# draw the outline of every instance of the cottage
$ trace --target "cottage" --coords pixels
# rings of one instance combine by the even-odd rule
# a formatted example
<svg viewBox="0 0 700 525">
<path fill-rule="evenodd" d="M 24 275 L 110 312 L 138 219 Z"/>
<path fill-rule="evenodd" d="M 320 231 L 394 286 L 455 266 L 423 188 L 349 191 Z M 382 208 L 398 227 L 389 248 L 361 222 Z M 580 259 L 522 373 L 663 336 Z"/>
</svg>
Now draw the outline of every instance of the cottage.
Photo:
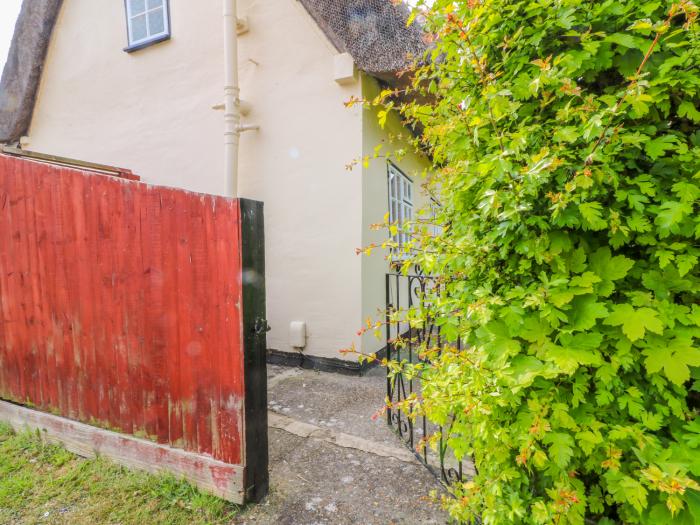
<svg viewBox="0 0 700 525">
<path fill-rule="evenodd" d="M 376 114 L 359 106 L 344 107 L 350 98 L 372 97 L 384 85 L 395 85 L 398 74 L 424 46 L 419 29 L 406 26 L 408 9 L 389 0 L 239 0 L 237 19 L 241 127 L 237 181 L 225 170 L 224 105 L 226 34 L 221 0 L 25 0 L 0 88 L 0 142 L 36 152 L 130 168 L 146 182 L 214 194 L 247 197 L 265 202 L 268 347 L 276 357 L 305 356 L 305 364 L 357 371 L 355 360 L 338 352 L 353 343 L 365 352 L 377 351 L 384 345 L 371 334 L 357 336 L 358 329 L 384 305 L 386 262 L 381 252 L 369 257 L 356 257 L 355 249 L 382 239 L 384 234 L 369 229 L 389 212 L 396 221 L 421 205 L 420 174 L 428 165 L 426 159 L 410 153 L 398 161 L 374 161 L 350 171 L 345 166 L 369 154 L 390 135 L 407 134 L 398 118 L 389 119 L 385 129 L 379 128 Z M 389 150 L 406 146 L 399 141 L 389 145 Z"/>
</svg>

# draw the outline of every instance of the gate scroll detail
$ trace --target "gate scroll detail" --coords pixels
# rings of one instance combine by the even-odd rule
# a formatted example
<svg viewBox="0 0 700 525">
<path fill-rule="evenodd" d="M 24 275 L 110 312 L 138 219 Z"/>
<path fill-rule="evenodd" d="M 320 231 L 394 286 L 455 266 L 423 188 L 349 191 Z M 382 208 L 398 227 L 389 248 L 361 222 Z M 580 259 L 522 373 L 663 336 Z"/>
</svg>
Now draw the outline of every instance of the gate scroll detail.
<svg viewBox="0 0 700 525">
<path fill-rule="evenodd" d="M 422 356 L 421 348 L 435 348 L 438 355 L 447 344 L 433 318 L 429 315 L 417 326 L 391 318 L 398 312 L 416 310 L 423 312 L 429 311 L 429 297 L 439 292 L 440 283 L 433 277 L 416 272 L 410 274 L 390 273 L 386 275 L 386 317 L 385 321 L 387 360 L 398 362 L 405 361 L 412 364 L 426 362 L 428 358 Z M 465 480 L 465 462 L 457 459 L 450 453 L 445 435 L 446 429 L 429 421 L 424 415 L 419 415 L 412 419 L 400 406 L 401 402 L 421 393 L 420 379 L 399 372 L 393 376 L 387 375 L 387 398 L 389 402 L 386 415 L 388 424 L 426 467 L 446 486 Z M 427 442 L 429 436 L 439 434 L 436 452 Z M 461 348 L 461 341 L 451 344 Z"/>
</svg>

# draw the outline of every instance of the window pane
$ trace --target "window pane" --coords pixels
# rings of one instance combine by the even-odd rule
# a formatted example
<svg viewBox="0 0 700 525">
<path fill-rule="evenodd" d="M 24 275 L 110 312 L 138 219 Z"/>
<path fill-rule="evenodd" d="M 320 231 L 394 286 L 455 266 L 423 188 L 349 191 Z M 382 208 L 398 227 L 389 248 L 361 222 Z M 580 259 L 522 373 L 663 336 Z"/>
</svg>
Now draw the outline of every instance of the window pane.
<svg viewBox="0 0 700 525">
<path fill-rule="evenodd" d="M 163 0 L 147 0 L 147 5 L 149 10 L 163 6 Z"/>
<path fill-rule="evenodd" d="M 389 163 L 388 170 L 389 202 L 390 222 L 395 223 L 401 228 L 408 221 L 412 220 L 413 216 L 413 205 L 412 201 L 413 193 L 413 186 L 411 181 L 399 170 L 394 166 Z M 409 234 L 403 232 L 399 232 L 392 238 L 402 247 L 411 240 Z"/>
<path fill-rule="evenodd" d="M 129 0 L 130 12 L 131 16 L 132 16 L 145 12 L 145 0 Z"/>
<path fill-rule="evenodd" d="M 148 32 L 146 22 L 146 15 L 141 15 L 131 19 L 131 35 L 132 41 L 139 41 L 148 38 Z"/>
<path fill-rule="evenodd" d="M 148 12 L 149 29 L 149 33 L 151 36 L 160 34 L 165 32 L 164 10 L 161 8 L 154 11 Z"/>
</svg>

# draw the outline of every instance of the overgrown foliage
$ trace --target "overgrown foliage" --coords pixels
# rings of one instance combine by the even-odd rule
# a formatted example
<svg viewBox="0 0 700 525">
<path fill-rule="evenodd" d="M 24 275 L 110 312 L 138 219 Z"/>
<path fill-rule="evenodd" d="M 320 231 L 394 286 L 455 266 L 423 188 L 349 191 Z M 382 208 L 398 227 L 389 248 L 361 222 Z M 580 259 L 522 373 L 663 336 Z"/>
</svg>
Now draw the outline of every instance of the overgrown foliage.
<svg viewBox="0 0 700 525">
<path fill-rule="evenodd" d="M 398 93 L 387 90 L 374 103 L 396 107 L 421 130 L 421 147 L 429 150 L 437 165 L 430 186 L 440 202 L 440 234 L 418 222 L 412 226 L 416 241 L 404 247 L 425 271 L 440 277 L 440 295 L 430 298 L 430 310 L 409 313 L 415 323 L 433 317 L 451 342 L 461 338 L 467 349 L 423 349 L 431 364 L 400 365 L 423 378 L 422 398 L 407 403 L 449 429 L 449 446 L 460 456 L 473 456 L 478 473 L 475 478 L 457 486 L 449 509 L 460 522 L 550 524 L 617 523 L 700 524 L 700 346 L 700 270 L 698 265 L 700 230 L 700 45 L 696 6 L 688 0 L 436 0 L 422 5 L 423 22 L 436 41 L 429 62 L 416 70 L 412 102 L 388 102 Z"/>
</svg>

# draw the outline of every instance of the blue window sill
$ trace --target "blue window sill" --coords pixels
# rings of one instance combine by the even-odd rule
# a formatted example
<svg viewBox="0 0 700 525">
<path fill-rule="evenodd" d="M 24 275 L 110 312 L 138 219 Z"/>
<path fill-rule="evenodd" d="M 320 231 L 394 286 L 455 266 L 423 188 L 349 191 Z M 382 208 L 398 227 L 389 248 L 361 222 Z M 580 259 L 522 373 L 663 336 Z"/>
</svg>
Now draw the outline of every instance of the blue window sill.
<svg viewBox="0 0 700 525">
<path fill-rule="evenodd" d="M 131 53 L 143 49 L 170 39 L 172 35 L 168 34 L 163 35 L 159 36 L 147 41 L 141 42 L 137 44 L 128 46 L 129 47 L 124 48 L 124 52 Z"/>
</svg>

